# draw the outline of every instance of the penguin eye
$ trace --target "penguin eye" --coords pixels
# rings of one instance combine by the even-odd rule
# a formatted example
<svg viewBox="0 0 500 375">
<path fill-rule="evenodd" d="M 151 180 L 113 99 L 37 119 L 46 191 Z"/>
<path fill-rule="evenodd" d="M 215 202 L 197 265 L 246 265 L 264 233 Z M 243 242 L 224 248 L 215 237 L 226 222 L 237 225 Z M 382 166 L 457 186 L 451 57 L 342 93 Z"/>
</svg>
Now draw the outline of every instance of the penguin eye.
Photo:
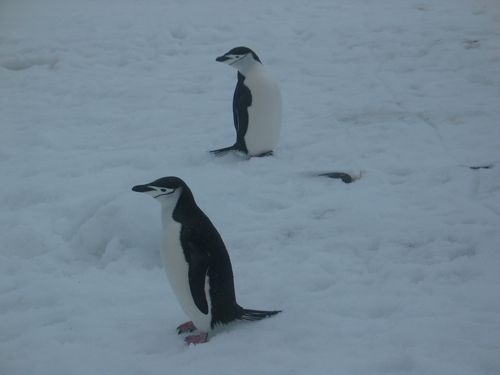
<svg viewBox="0 0 500 375">
<path fill-rule="evenodd" d="M 166 189 L 163 188 L 159 190 L 161 190 L 161 192 L 166 192 Z"/>
</svg>

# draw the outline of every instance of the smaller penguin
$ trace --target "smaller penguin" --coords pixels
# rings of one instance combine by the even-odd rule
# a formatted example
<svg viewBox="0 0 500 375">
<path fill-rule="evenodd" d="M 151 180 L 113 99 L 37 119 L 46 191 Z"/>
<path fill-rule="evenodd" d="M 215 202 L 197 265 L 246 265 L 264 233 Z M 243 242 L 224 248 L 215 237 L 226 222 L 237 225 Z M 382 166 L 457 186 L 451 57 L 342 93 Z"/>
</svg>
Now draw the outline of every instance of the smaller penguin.
<svg viewBox="0 0 500 375">
<path fill-rule="evenodd" d="M 233 146 L 210 151 L 216 155 L 221 155 L 229 151 L 239 151 L 251 157 L 272 155 L 274 149 L 277 145 L 279 139 L 282 121 L 282 102 L 280 89 L 278 85 L 268 72 L 255 52 L 246 47 L 236 47 L 221 56 L 217 57 L 216 61 L 225 63 L 237 69 L 237 82 L 233 97 L 233 119 L 236 132 L 236 141 Z"/>
<path fill-rule="evenodd" d="M 204 213 L 197 205 L 190 189 L 182 179 L 173 176 L 158 179 L 148 184 L 134 186 L 132 190 L 150 195 L 161 203 L 162 215 L 161 257 L 169 282 L 182 308 L 191 320 L 177 327 L 178 334 L 199 330 L 197 334 L 185 337 L 188 344 L 200 344 L 208 341 L 208 333 L 218 325 L 238 320 L 254 321 L 275 315 L 281 311 L 266 311 L 245 309 L 238 305 L 236 301 L 232 268 L 229 256 L 223 240 L 215 227 Z"/>
</svg>

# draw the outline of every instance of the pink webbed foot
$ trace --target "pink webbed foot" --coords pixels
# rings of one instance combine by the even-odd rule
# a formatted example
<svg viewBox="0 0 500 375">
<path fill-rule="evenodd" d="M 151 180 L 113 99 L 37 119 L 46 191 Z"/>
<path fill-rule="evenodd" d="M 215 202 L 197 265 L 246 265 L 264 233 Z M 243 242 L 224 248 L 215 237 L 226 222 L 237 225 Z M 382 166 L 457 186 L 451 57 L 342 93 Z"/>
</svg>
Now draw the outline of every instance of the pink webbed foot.
<svg viewBox="0 0 500 375">
<path fill-rule="evenodd" d="M 188 321 L 178 326 L 177 329 L 178 334 L 188 333 L 192 332 L 196 330 L 196 328 L 193 322 L 192 321 Z"/>
<path fill-rule="evenodd" d="M 190 344 L 199 344 L 208 342 L 208 333 L 203 332 L 199 332 L 201 333 L 197 335 L 192 335 L 188 336 L 185 338 L 185 342 L 189 345 Z"/>
</svg>

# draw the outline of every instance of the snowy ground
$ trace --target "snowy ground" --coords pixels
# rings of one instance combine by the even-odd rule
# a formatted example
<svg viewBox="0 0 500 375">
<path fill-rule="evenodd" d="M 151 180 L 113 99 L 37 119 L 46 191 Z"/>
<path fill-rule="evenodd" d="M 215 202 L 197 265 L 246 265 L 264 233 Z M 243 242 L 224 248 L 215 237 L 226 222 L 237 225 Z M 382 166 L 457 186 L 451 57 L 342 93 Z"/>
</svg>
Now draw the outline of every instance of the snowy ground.
<svg viewBox="0 0 500 375">
<path fill-rule="evenodd" d="M 500 6 L 497 0 L 358 0 L 278 1 L 58 0 L 1 0 L 0 15 L 0 375 L 131 374 L 500 374 Z M 186 319 L 172 294 L 159 263 L 159 207 L 155 201 L 130 191 L 131 186 L 174 174 L 186 179 L 199 203 L 218 228 L 230 249 L 239 303 L 247 308 L 284 309 L 283 314 L 259 323 L 232 325 L 205 345 L 186 347 L 174 328 Z M 275 157 L 245 161 L 233 156 L 215 159 L 204 151 L 229 145 L 234 139 L 230 105 L 236 72 L 213 59 L 238 44 L 253 47 L 283 87 L 285 119 L 281 142 Z M 311 171 L 363 171 L 362 179 L 352 184 L 309 176 Z M 491 169 L 470 170 L 478 165 L 492 165 Z"/>
</svg>

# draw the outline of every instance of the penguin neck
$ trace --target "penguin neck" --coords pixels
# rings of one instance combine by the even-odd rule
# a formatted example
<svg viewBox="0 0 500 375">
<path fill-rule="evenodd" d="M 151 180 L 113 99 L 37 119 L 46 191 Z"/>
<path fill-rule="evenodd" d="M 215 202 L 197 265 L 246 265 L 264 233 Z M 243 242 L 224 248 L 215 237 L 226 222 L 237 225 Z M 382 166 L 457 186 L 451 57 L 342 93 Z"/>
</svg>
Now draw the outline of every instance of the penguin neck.
<svg viewBox="0 0 500 375">
<path fill-rule="evenodd" d="M 174 194 L 179 195 L 175 198 L 178 198 L 162 202 L 162 220 L 164 225 L 165 225 L 173 220 L 177 222 L 182 222 L 186 220 L 192 213 L 197 207 L 196 203 L 190 189 L 186 186 L 183 187 L 178 189 Z"/>
<path fill-rule="evenodd" d="M 161 203 L 161 210 L 162 222 L 164 226 L 165 226 L 172 221 L 173 215 L 174 210 L 178 203 L 179 199 L 177 198 L 178 199 L 173 199 L 163 200 Z M 174 192 L 173 194 L 179 194 L 178 192 Z M 173 197 L 168 197 L 171 198 L 175 198 Z"/>
<path fill-rule="evenodd" d="M 263 65 L 259 62 L 254 60 L 249 60 L 251 61 L 245 61 L 240 65 L 238 67 L 238 73 L 246 77 L 253 74 L 260 74 L 258 73 L 264 70 L 264 69 Z"/>
</svg>

